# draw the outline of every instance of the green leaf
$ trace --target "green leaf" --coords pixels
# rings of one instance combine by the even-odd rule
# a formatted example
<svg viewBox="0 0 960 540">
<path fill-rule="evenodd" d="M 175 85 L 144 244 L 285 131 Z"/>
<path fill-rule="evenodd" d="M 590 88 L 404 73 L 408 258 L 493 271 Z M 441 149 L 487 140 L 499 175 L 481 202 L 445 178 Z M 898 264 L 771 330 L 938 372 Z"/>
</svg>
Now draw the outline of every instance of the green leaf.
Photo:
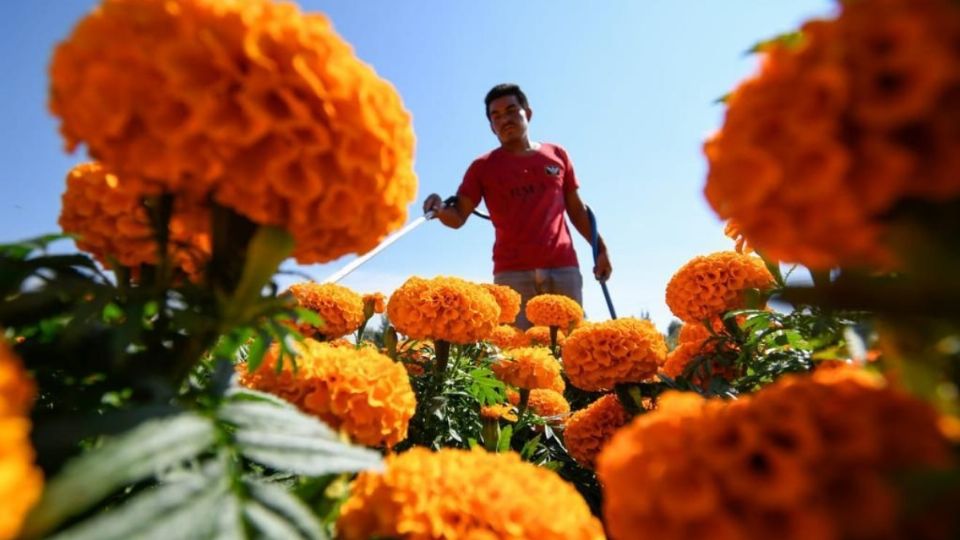
<svg viewBox="0 0 960 540">
<path fill-rule="evenodd" d="M 207 465 L 201 474 L 191 473 L 138 494 L 118 507 L 97 515 L 55 536 L 50 540 L 125 540 L 133 538 L 142 539 L 201 539 L 209 537 L 218 523 L 210 517 L 218 515 L 229 486 L 221 464 L 213 461 Z"/>
<path fill-rule="evenodd" d="M 274 513 L 285 518 L 290 525 L 294 525 L 299 537 L 308 539 L 325 540 L 327 537 L 320 522 L 307 506 L 298 498 L 277 485 L 266 483 L 248 478 L 244 483 L 250 496 L 263 505 L 263 509 L 268 509 Z M 267 534 L 267 537 L 280 538 L 279 536 Z M 245 507 L 245 513 L 250 507 L 249 503 Z M 261 528 L 264 533 L 269 532 Z"/>
<path fill-rule="evenodd" d="M 291 406 L 281 406 L 263 401 L 233 401 L 222 406 L 218 413 L 220 419 L 236 426 L 234 437 L 239 450 L 245 457 L 274 469 L 308 475 L 319 476 L 332 473 L 347 472 L 382 468 L 380 453 L 364 448 L 351 446 L 340 441 L 332 430 L 315 418 L 302 413 Z"/>
<path fill-rule="evenodd" d="M 269 347 L 272 340 L 271 336 L 267 331 L 260 329 L 257 335 L 252 342 L 249 347 L 246 360 L 247 366 L 247 370 L 252 373 L 260 366 Z"/>
<path fill-rule="evenodd" d="M 500 453 L 505 452 L 510 450 L 511 446 L 511 441 L 513 433 L 513 428 L 510 424 L 501 429 L 500 437 L 497 443 L 497 452 Z"/>
<path fill-rule="evenodd" d="M 230 324 L 244 324 L 250 317 L 250 311 L 256 309 L 257 300 L 261 297 L 262 289 L 276 272 L 281 262 L 289 256 L 293 249 L 294 243 L 291 235 L 283 229 L 261 226 L 254 235 L 247 250 L 246 264 L 243 269 L 239 283 L 232 297 L 227 301 L 223 310 L 224 318 Z"/>
<path fill-rule="evenodd" d="M 120 436 L 107 440 L 102 447 L 84 454 L 69 462 L 57 476 L 47 485 L 40 503 L 32 511 L 24 528 L 28 536 L 39 536 L 52 530 L 66 519 L 81 513 L 120 488 L 152 476 L 163 470 L 196 456 L 211 446 L 215 439 L 214 424 L 208 419 L 193 413 L 185 413 L 174 417 L 151 420 Z"/>
<path fill-rule="evenodd" d="M 293 311 L 295 311 L 298 323 L 316 326 L 320 326 L 323 324 L 323 320 L 318 313 L 306 308 L 298 307 Z"/>
</svg>

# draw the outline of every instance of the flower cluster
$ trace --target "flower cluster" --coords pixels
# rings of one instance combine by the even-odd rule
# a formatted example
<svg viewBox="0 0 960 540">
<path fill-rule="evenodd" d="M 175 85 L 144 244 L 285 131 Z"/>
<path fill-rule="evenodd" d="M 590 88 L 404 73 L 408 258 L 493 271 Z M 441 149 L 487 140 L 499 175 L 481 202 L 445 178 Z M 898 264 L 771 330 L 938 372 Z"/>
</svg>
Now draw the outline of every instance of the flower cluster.
<svg viewBox="0 0 960 540">
<path fill-rule="evenodd" d="M 773 286 L 774 279 L 763 263 L 762 259 L 733 252 L 718 252 L 704 256 L 698 256 L 686 263 L 676 272 L 667 285 L 666 294 L 666 302 L 672 313 L 685 322 L 699 322 L 717 317 L 728 311 L 744 307 L 743 293 L 749 289 L 765 289 Z"/>
<path fill-rule="evenodd" d="M 403 538 L 413 540 L 493 539 L 512 540 L 538 539 L 547 540 L 599 540 L 605 537 L 602 528 L 574 487 L 549 470 L 522 461 L 517 453 L 490 453 L 477 449 L 472 451 L 445 449 L 434 452 L 424 448 L 415 448 L 404 453 L 387 457 L 387 467 L 383 473 L 363 472 L 352 485 L 350 498 L 343 504 L 337 526 L 338 534 L 345 540 L 365 540 L 369 538 Z"/>
<path fill-rule="evenodd" d="M 385 234 L 406 222 L 406 207 L 415 194 L 416 178 L 413 169 L 414 138 L 410 117 L 394 88 L 358 59 L 323 15 L 304 15 L 292 4 L 261 0 L 182 0 L 174 3 L 151 0 L 104 0 L 55 51 L 51 67 L 50 108 L 61 120 L 61 130 L 71 151 L 82 143 L 113 172 L 137 185 L 136 191 L 162 191 L 199 200 L 210 198 L 259 224 L 282 227 L 295 238 L 294 256 L 302 263 L 326 262 L 350 252 L 373 249 Z"/>
<path fill-rule="evenodd" d="M 100 163 L 91 162 L 75 166 L 67 175 L 59 223 L 64 232 L 75 235 L 78 248 L 91 254 L 103 265 L 111 267 L 115 264 L 136 269 L 141 265 L 154 265 L 158 263 L 158 245 L 143 198 L 147 194 L 131 189 L 129 183 L 106 171 Z M 176 202 L 169 226 L 169 253 L 173 263 L 190 277 L 199 277 L 210 254 L 209 215 L 198 202 L 191 204 L 181 198 Z"/>
<path fill-rule="evenodd" d="M 833 20 L 814 20 L 803 25 L 800 44 L 775 42 L 767 46 L 759 73 L 742 83 L 729 97 L 724 127 L 704 145 L 709 167 L 705 196 L 722 219 L 733 219 L 749 243 L 770 257 L 822 269 L 843 265 L 887 265 L 896 263 L 888 245 L 886 219 L 905 199 L 940 202 L 960 196 L 960 158 L 954 150 L 960 143 L 956 120 L 960 114 L 960 52 L 955 45 L 960 37 L 960 7 L 948 0 L 884 0 L 840 3 L 839 15 Z"/>
<path fill-rule="evenodd" d="M 306 334 L 311 335 L 321 334 L 328 339 L 333 339 L 354 332 L 364 320 L 364 302 L 361 296 L 348 288 L 343 286 L 331 283 L 302 282 L 290 286 L 289 291 L 297 300 L 299 305 L 318 314 L 322 321 L 320 326 L 304 329 Z"/>
<path fill-rule="evenodd" d="M 604 513 L 611 538 L 632 538 L 638 529 L 659 538 L 690 538 L 708 530 L 745 538 L 870 538 L 911 536 L 903 503 L 889 476 L 912 467 L 950 467 L 950 447 L 937 428 L 937 414 L 927 405 L 860 372 L 836 369 L 805 376 L 787 376 L 751 395 L 731 402 L 704 400 L 695 394 L 668 393 L 660 397 L 657 411 L 640 416 L 613 436 L 597 459 L 598 476 L 605 489 Z"/>
<path fill-rule="evenodd" d="M 530 346 L 539 346 L 548 347 L 551 345 L 550 326 L 533 326 L 525 331 Z M 557 336 L 557 344 L 561 346 L 565 343 L 566 337 L 566 333 L 562 330 L 558 329 Z"/>
<path fill-rule="evenodd" d="M 500 309 L 499 324 L 513 325 L 520 310 L 521 295 L 509 286 L 485 283 L 480 285 L 493 295 Z"/>
<path fill-rule="evenodd" d="M 499 308 L 493 296 L 480 286 L 455 277 L 439 277 L 431 279 L 411 277 L 391 295 L 387 308 L 388 317 L 398 331 L 412 338 L 442 340 L 459 344 L 473 343 L 489 336 L 497 324 Z"/>
<path fill-rule="evenodd" d="M 513 326 L 505 325 L 501 324 L 493 329 L 488 339 L 493 344 L 502 349 L 530 346 L 530 341 L 526 333 L 519 329 Z"/>
<path fill-rule="evenodd" d="M 618 383 L 639 382 L 652 377 L 665 360 L 667 352 L 665 339 L 650 321 L 631 318 L 623 318 L 586 326 L 573 331 L 566 340 L 563 350 L 564 368 L 571 384 L 580 389 L 592 391 L 610 389 Z"/>
<path fill-rule="evenodd" d="M 561 368 L 560 364 L 547 349 L 539 347 L 522 347 L 504 351 L 505 357 L 492 365 L 491 368 L 499 379 L 508 384 L 519 388 L 532 390 L 539 388 L 550 389 L 562 393 L 566 387 L 561 374 Z"/>
<path fill-rule="evenodd" d="M 0 514 L 0 539 L 16 538 L 27 513 L 40 497 L 43 484 L 42 472 L 34 465 L 34 453 L 30 440 L 29 432 L 31 427 L 29 413 L 35 394 L 35 387 L 22 366 L 20 360 L 5 342 L 0 337 L 0 471 L 0 496 L 5 509 Z"/>
<path fill-rule="evenodd" d="M 576 301 L 563 295 L 549 294 L 543 294 L 532 298 L 526 303 L 525 313 L 528 320 L 535 326 L 554 326 L 564 329 L 569 329 L 582 321 L 584 316 L 582 308 Z"/>
<path fill-rule="evenodd" d="M 359 443 L 372 446 L 392 446 L 406 438 L 409 423 L 415 412 L 416 399 L 407 374 L 403 367 L 373 349 L 340 347 L 307 339 L 301 343 L 295 370 L 289 358 L 283 360 L 281 371 L 276 371 L 280 350 L 276 344 L 269 350 L 263 362 L 255 372 L 249 372 L 244 364 L 240 366 L 241 384 L 254 389 L 272 393 L 298 406 L 301 410 L 317 416 L 335 429 L 343 430 Z"/>
<path fill-rule="evenodd" d="M 615 394 L 607 394 L 570 416 L 565 422 L 563 435 L 565 444 L 570 455 L 584 467 L 593 468 L 595 460 L 604 445 L 615 432 L 627 424 L 631 419 Z"/>
<path fill-rule="evenodd" d="M 675 379 L 684 374 L 690 365 L 696 358 L 715 355 L 718 350 L 717 345 L 710 332 L 702 323 L 686 323 L 680 328 L 677 347 L 668 353 L 662 372 L 666 375 Z M 702 364 L 690 374 L 692 382 L 701 387 L 706 387 L 709 378 L 716 376 L 729 380 L 735 378 L 738 373 L 734 366 L 719 364 L 715 358 Z M 722 324 L 717 320 L 717 325 L 722 331 Z"/>
</svg>

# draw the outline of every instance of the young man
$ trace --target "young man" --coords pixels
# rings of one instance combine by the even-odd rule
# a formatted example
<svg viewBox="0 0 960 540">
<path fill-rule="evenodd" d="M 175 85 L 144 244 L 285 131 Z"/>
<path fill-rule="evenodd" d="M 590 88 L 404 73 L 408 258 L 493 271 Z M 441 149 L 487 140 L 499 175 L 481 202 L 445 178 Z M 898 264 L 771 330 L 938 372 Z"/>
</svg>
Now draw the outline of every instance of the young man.
<svg viewBox="0 0 960 540">
<path fill-rule="evenodd" d="M 493 254 L 495 283 L 510 286 L 521 294 L 522 302 L 516 325 L 522 329 L 530 327 L 524 313 L 526 301 L 540 293 L 563 294 L 582 304 L 582 278 L 572 240 L 564 216 L 565 211 L 575 228 L 589 243 L 591 238 L 590 225 L 586 207 L 578 194 L 579 183 L 566 151 L 560 145 L 531 141 L 527 132 L 532 111 L 524 94 L 516 84 L 499 84 L 489 91 L 485 98 L 486 114 L 492 130 L 499 140 L 501 146 L 476 159 L 468 169 L 457 192 L 456 203 L 446 206 L 438 194 L 430 194 L 423 203 L 424 212 L 432 211 L 444 225 L 456 229 L 461 227 L 481 200 L 485 200 L 495 231 Z M 607 280 L 613 270 L 603 240 L 599 239 L 599 254 L 593 273 L 598 280 Z"/>
</svg>

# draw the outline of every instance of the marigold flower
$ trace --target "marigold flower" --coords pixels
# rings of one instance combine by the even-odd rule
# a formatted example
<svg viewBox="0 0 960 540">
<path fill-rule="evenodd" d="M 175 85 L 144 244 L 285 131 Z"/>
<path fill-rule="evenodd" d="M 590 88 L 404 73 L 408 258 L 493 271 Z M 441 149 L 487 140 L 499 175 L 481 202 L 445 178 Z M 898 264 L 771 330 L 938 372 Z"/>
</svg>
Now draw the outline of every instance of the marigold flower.
<svg viewBox="0 0 960 540">
<path fill-rule="evenodd" d="M 570 406 L 563 394 L 554 390 L 542 388 L 530 390 L 527 407 L 536 414 L 543 417 L 554 417 L 566 415 L 570 412 Z M 510 391 L 507 395 L 512 404 L 515 398 L 517 402 L 513 404 L 519 403 L 519 394 Z"/>
<path fill-rule="evenodd" d="M 381 293 L 377 292 L 376 293 L 364 294 L 362 297 L 364 307 L 363 311 L 365 319 L 369 319 L 375 314 L 383 314 L 385 310 L 386 297 Z"/>
<path fill-rule="evenodd" d="M 310 327 L 305 329 L 308 335 L 320 334 L 329 339 L 337 338 L 355 331 L 364 322 L 364 303 L 362 297 L 347 287 L 331 283 L 302 282 L 290 286 L 289 291 L 297 300 L 299 305 L 318 314 L 322 320 L 322 325 L 315 327 Z"/>
<path fill-rule="evenodd" d="M 398 331 L 414 339 L 434 339 L 460 344 L 473 343 L 488 337 L 496 326 L 499 315 L 499 308 L 493 296 L 480 286 L 455 277 L 439 277 L 431 279 L 412 277 L 391 294 L 387 308 L 388 317 Z"/>
<path fill-rule="evenodd" d="M 401 454 L 388 456 L 386 471 L 382 473 L 362 472 L 353 484 L 350 498 L 343 504 L 336 528 L 344 540 L 357 540 L 377 537 L 416 540 L 476 538 L 510 540 L 542 539 L 547 540 L 598 540 L 604 538 L 602 527 L 573 486 L 563 481 L 552 471 L 524 462 L 514 453 L 488 453 L 479 449 L 471 451 L 444 449 L 434 452 L 424 448 L 415 448 Z"/>
<path fill-rule="evenodd" d="M 698 323 L 708 319 L 713 319 L 728 311 L 745 307 L 743 303 L 743 293 L 748 289 L 765 289 L 773 286 L 774 280 L 761 259 L 732 252 L 719 252 L 704 256 L 696 257 L 681 267 L 669 281 L 666 291 L 666 302 L 675 316 L 688 323 Z"/>
<path fill-rule="evenodd" d="M 811 374 L 786 376 L 757 392 L 734 401 L 704 400 L 695 394 L 666 393 L 660 397 L 658 410 L 639 416 L 613 436 L 597 458 L 598 477 L 604 487 L 604 515 L 612 538 L 632 538 L 638 523 L 656 523 L 662 538 L 686 538 L 709 522 L 736 523 L 741 537 L 756 538 L 776 536 L 829 538 L 908 537 L 911 524 L 890 476 L 911 467 L 940 469 L 954 464 L 948 443 L 937 429 L 937 414 L 928 405 L 886 385 L 881 380 L 850 369 L 835 369 Z"/>
<path fill-rule="evenodd" d="M 563 349 L 564 369 L 572 385 L 578 388 L 591 391 L 611 389 L 617 383 L 638 382 L 651 378 L 665 361 L 667 350 L 665 339 L 650 321 L 631 318 L 624 318 L 599 323 L 576 329 L 568 336 Z"/>
<path fill-rule="evenodd" d="M 31 425 L 29 414 L 35 395 L 35 387 L 18 358 L 6 342 L 0 337 L 0 471 L 0 493 L 5 509 L 0 514 L 0 539 L 16 538 L 26 515 L 40 497 L 43 485 L 42 471 L 34 465 L 35 456 L 29 436 Z"/>
<path fill-rule="evenodd" d="M 567 329 L 580 323 L 584 316 L 582 308 L 576 301 L 566 296 L 553 294 L 542 294 L 532 298 L 526 303 L 525 313 L 529 321 L 536 326 L 555 326 L 562 329 Z"/>
<path fill-rule="evenodd" d="M 521 298 L 520 294 L 509 286 L 485 283 L 480 285 L 492 294 L 500 308 L 500 316 L 498 322 L 502 324 L 513 325 L 520 310 Z"/>
<path fill-rule="evenodd" d="M 799 45 L 774 44 L 766 48 L 761 69 L 730 94 L 724 127 L 703 146 L 710 166 L 704 195 L 721 218 L 734 221 L 742 238 L 771 258 L 823 269 L 844 265 L 890 266 L 898 263 L 890 248 L 889 215 L 899 202 L 910 199 L 939 203 L 960 196 L 960 161 L 953 150 L 960 141 L 956 120 L 960 110 L 960 58 L 954 45 L 960 37 L 960 8 L 948 0 L 884 0 L 864 2 L 842 2 L 836 19 L 811 21 L 802 27 L 803 39 Z"/>
<path fill-rule="evenodd" d="M 61 120 L 60 128 L 70 151 L 82 143 L 112 171 L 147 190 L 157 190 L 202 200 L 208 197 L 259 224 L 283 227 L 295 238 L 294 256 L 303 264 L 329 261 L 349 252 L 364 252 L 376 246 L 385 234 L 406 222 L 406 207 L 415 194 L 416 180 L 412 167 L 414 142 L 411 120 L 394 88 L 358 59 L 322 14 L 302 14 L 295 5 L 267 0 L 181 0 L 173 3 L 150 0 L 104 0 L 55 50 L 51 68 L 50 108 Z"/>
<path fill-rule="evenodd" d="M 513 406 L 509 404 L 494 404 L 496 405 L 481 406 L 480 413 L 481 418 L 491 420 L 506 420 L 510 422 L 516 422 L 518 419 L 517 413 Z"/>
<path fill-rule="evenodd" d="M 525 332 L 513 326 L 501 324 L 493 329 L 488 339 L 493 344 L 502 349 L 530 346 L 530 340 Z"/>
<path fill-rule="evenodd" d="M 566 387 L 561 375 L 561 367 L 557 359 L 553 357 L 547 349 L 536 347 L 522 347 L 504 351 L 504 358 L 493 364 L 491 368 L 499 379 L 507 384 L 529 390 L 540 388 L 550 389 L 562 393 Z"/>
<path fill-rule="evenodd" d="M 526 330 L 526 336 L 529 341 L 529 346 L 536 346 L 549 347 L 551 344 L 550 327 L 546 326 L 532 326 Z M 558 329 L 557 336 L 557 345 L 561 346 L 565 343 L 566 337 L 566 333 L 562 330 Z"/>
<path fill-rule="evenodd" d="M 270 349 L 258 369 L 251 373 L 244 364 L 237 367 L 244 386 L 274 394 L 294 404 L 307 413 L 315 415 L 334 428 L 346 432 L 354 441 L 371 446 L 385 445 L 390 447 L 406 438 L 409 423 L 416 409 L 416 400 L 406 370 L 398 363 L 370 348 L 347 348 L 307 339 L 300 344 L 295 371 L 289 358 L 284 359 L 282 368 L 278 374 L 276 367 L 280 350 L 276 344 Z"/>
<path fill-rule="evenodd" d="M 593 402 L 585 408 L 575 412 L 566 420 L 563 434 L 566 447 L 570 456 L 583 466 L 592 469 L 596 458 L 603 446 L 617 430 L 626 425 L 630 421 L 630 417 L 615 394 L 608 394 Z"/>
<path fill-rule="evenodd" d="M 91 162 L 75 166 L 67 175 L 59 223 L 64 232 L 75 235 L 78 248 L 91 254 L 104 266 L 111 267 L 115 264 L 136 269 L 141 265 L 156 265 L 158 261 L 158 247 L 143 198 L 148 194 L 138 190 L 136 186 L 106 171 L 100 163 Z M 173 263 L 189 276 L 199 277 L 210 255 L 209 214 L 200 203 L 189 203 L 184 199 L 176 199 L 174 203 L 174 211 L 169 226 L 169 253 Z"/>
</svg>

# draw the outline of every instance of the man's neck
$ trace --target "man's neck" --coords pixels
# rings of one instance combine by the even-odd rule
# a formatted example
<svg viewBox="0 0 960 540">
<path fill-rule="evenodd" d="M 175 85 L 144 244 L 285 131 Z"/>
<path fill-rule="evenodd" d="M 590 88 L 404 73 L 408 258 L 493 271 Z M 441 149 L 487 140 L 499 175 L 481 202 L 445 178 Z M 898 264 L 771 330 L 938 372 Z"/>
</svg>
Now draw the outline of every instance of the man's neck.
<svg viewBox="0 0 960 540">
<path fill-rule="evenodd" d="M 501 148 L 506 151 L 512 154 L 524 154 L 532 152 L 538 149 L 540 145 L 538 142 L 531 141 L 526 136 L 521 139 L 501 143 Z"/>
</svg>

